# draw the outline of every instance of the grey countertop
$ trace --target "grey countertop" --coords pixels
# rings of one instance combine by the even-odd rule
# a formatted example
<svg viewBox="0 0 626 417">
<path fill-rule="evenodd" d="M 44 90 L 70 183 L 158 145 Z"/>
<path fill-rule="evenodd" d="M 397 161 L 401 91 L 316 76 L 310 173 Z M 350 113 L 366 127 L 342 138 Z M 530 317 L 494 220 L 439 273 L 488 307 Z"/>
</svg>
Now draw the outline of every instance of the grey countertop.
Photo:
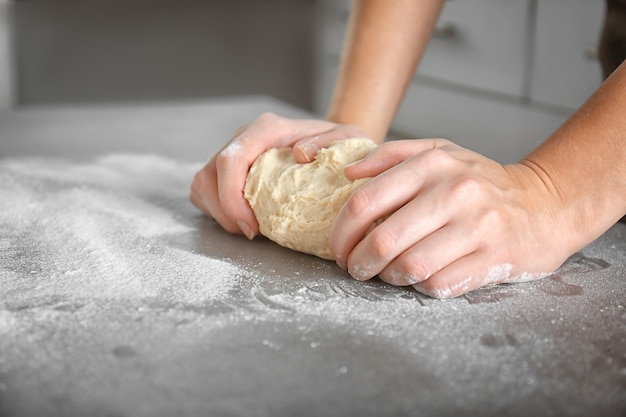
<svg viewBox="0 0 626 417">
<path fill-rule="evenodd" d="M 440 301 L 377 281 L 355 282 L 332 263 L 284 249 L 262 238 L 251 241 L 225 233 L 214 221 L 203 217 L 187 202 L 187 191 L 194 173 L 229 137 L 235 128 L 267 110 L 294 117 L 309 117 L 306 113 L 264 96 L 203 102 L 22 109 L 0 114 L 0 416 L 374 416 L 419 415 L 556 416 L 626 416 L 626 225 L 617 225 L 564 264 L 558 272 L 539 281 L 485 288 L 453 300 Z"/>
</svg>

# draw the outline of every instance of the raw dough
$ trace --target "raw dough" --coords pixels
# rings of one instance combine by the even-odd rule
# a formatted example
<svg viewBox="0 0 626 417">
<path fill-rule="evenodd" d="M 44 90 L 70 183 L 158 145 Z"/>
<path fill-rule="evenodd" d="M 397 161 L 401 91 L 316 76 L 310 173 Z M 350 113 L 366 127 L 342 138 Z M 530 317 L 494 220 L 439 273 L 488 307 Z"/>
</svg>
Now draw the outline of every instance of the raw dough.
<svg viewBox="0 0 626 417">
<path fill-rule="evenodd" d="M 377 146 L 374 142 L 365 138 L 354 138 L 334 142 L 328 148 L 320 150 L 313 162 L 305 164 L 296 163 L 291 148 L 277 148 L 268 150 L 255 161 L 248 174 L 244 192 L 244 196 L 249 203 L 259 224 L 261 234 L 282 246 L 330 260 L 334 259 L 328 246 L 328 238 L 333 222 L 344 203 L 353 192 L 369 180 L 365 178 L 351 182 L 343 174 L 344 166 L 363 158 Z"/>
</svg>

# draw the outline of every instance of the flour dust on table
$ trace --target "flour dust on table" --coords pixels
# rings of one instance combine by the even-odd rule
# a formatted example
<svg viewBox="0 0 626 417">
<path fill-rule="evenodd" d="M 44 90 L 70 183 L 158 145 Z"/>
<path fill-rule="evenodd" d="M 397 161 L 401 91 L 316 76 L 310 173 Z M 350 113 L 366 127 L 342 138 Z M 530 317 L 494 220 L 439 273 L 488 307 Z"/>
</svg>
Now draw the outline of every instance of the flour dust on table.
<svg viewBox="0 0 626 417">
<path fill-rule="evenodd" d="M 0 161 L 0 260 L 0 310 L 19 311 L 38 307 L 64 309 L 95 302 L 104 304 L 124 302 L 141 307 L 199 309 L 207 316 L 228 311 L 243 318 L 262 313 L 270 314 L 296 310 L 304 314 L 319 314 L 326 306 L 355 303 L 357 299 L 395 303 L 402 299 L 418 302 L 418 294 L 387 286 L 380 282 L 362 283 L 350 279 L 332 263 L 319 260 L 303 268 L 302 255 L 294 252 L 278 252 L 271 256 L 293 255 L 292 264 L 275 259 L 268 264 L 285 266 L 285 271 L 267 267 L 258 259 L 265 259 L 263 242 L 241 240 L 247 253 L 246 259 L 234 260 L 227 256 L 205 256 L 203 247 L 190 242 L 198 241 L 217 246 L 240 244 L 237 236 L 227 234 L 213 222 L 193 212 L 187 197 L 190 182 L 199 166 L 158 156 L 125 154 L 105 156 L 87 164 L 50 158 L 8 159 Z M 7 316 L 2 319 L 5 324 L 11 322 Z"/>
<path fill-rule="evenodd" d="M 178 221 L 170 211 L 156 204 L 151 200 L 186 198 L 186 186 L 198 166 L 156 156 L 110 155 L 89 164 L 81 164 L 52 159 L 5 160 L 0 162 L 0 281 L 3 290 L 0 295 L 0 303 L 18 303 L 49 302 L 54 299 L 154 300 L 199 304 L 225 296 L 241 274 L 239 268 L 221 260 L 213 259 L 169 246 L 162 241 L 165 236 L 190 232 L 191 228 Z"/>
</svg>

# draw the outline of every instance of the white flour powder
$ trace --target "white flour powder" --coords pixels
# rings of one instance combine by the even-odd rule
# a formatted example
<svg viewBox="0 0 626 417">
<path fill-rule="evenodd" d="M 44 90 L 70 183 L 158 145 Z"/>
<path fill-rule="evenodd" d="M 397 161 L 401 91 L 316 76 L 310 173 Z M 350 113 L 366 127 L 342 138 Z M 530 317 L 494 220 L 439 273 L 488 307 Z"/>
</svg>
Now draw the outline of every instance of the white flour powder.
<svg viewBox="0 0 626 417">
<path fill-rule="evenodd" d="M 23 299 L 78 298 L 88 300 L 98 299 L 135 300 L 155 298 L 162 302 L 198 304 L 224 296 L 242 273 L 235 265 L 170 247 L 160 240 L 163 236 L 187 232 L 191 229 L 177 221 L 170 212 L 151 202 L 150 197 L 186 198 L 187 185 L 198 167 L 155 156 L 115 155 L 103 158 L 91 164 L 72 164 L 50 159 L 0 161 L 0 299 L 0 303 Z"/>
</svg>

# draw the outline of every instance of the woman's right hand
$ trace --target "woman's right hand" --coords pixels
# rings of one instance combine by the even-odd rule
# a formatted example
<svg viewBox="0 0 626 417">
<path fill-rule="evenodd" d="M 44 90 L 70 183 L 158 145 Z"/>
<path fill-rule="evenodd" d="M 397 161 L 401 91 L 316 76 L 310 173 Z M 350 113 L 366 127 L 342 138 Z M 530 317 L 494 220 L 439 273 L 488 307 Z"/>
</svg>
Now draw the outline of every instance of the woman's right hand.
<svg viewBox="0 0 626 417">
<path fill-rule="evenodd" d="M 334 141 L 353 137 L 364 137 L 368 135 L 360 128 L 353 125 L 339 124 L 322 120 L 290 119 L 270 113 L 264 113 L 251 124 L 238 128 L 231 140 L 195 175 L 190 192 L 190 201 L 206 215 L 213 218 L 228 232 L 244 234 L 247 238 L 252 239 L 258 234 L 258 224 L 254 215 L 243 195 L 246 178 L 251 165 L 262 153 L 271 148 L 292 147 L 296 161 L 300 163 L 307 163 L 314 159 L 319 149 L 327 147 Z"/>
</svg>

